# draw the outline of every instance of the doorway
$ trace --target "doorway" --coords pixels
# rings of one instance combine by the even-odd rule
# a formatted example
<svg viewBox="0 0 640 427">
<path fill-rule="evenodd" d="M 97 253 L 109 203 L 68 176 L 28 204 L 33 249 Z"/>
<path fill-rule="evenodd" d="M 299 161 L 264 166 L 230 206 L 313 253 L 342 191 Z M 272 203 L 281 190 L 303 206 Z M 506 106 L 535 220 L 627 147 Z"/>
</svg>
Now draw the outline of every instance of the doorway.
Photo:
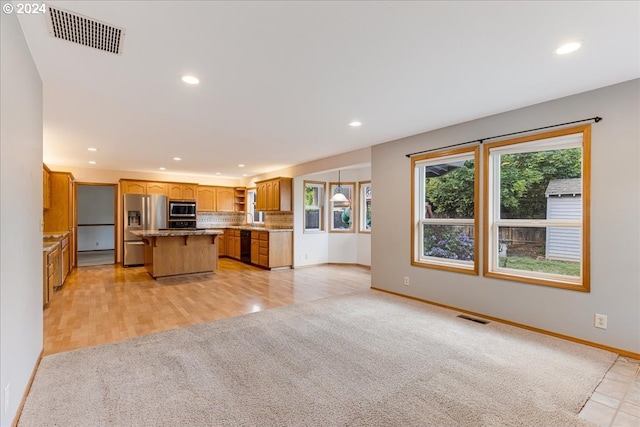
<svg viewBox="0 0 640 427">
<path fill-rule="evenodd" d="M 116 216 L 117 184 L 77 183 L 77 251 L 77 267 L 83 267 L 108 264 L 115 264 L 116 260 L 115 248 L 116 240 L 115 226 L 116 222 Z"/>
</svg>

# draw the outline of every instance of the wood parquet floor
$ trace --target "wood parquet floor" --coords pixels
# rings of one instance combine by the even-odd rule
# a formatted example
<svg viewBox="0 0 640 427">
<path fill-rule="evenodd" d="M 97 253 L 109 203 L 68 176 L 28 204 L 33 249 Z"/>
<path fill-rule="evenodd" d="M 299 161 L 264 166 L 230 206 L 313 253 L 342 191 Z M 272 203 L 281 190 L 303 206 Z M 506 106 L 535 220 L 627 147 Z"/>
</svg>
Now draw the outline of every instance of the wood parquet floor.
<svg viewBox="0 0 640 427">
<path fill-rule="evenodd" d="M 153 280 L 142 266 L 125 268 L 119 265 L 106 265 L 76 268 L 71 273 L 64 286 L 55 292 L 51 301 L 44 311 L 44 355 L 98 345 L 172 329 L 328 297 L 370 288 L 370 270 L 355 266 L 325 265 L 306 268 L 268 271 L 225 258 L 221 258 L 216 273 L 172 277 Z"/>
</svg>

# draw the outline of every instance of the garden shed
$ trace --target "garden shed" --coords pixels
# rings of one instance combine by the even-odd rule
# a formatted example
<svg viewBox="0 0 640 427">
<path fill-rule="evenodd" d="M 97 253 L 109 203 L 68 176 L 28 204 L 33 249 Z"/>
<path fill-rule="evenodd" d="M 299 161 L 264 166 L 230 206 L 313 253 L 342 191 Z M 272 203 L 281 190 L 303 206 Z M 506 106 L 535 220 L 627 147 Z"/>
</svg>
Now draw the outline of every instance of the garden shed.
<svg viewBox="0 0 640 427">
<path fill-rule="evenodd" d="M 545 192 L 545 196 L 547 199 L 547 219 L 582 219 L 582 178 L 573 178 L 571 179 L 558 179 L 550 181 Z M 579 262 L 581 258 L 581 237 L 579 228 L 559 227 L 549 227 L 546 236 L 546 250 L 545 257 L 549 260 L 555 260 Z"/>
</svg>

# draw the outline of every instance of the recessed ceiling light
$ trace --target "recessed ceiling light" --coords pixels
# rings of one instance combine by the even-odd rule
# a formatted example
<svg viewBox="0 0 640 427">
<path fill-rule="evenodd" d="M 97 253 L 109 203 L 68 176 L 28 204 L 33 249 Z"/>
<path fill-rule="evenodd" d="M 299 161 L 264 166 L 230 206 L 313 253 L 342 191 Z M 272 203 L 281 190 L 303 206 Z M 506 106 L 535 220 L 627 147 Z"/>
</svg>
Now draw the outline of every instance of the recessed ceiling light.
<svg viewBox="0 0 640 427">
<path fill-rule="evenodd" d="M 97 163 L 94 161 L 90 161 L 87 163 L 94 165 Z"/>
<path fill-rule="evenodd" d="M 195 85 L 199 84 L 199 80 L 197 77 L 190 75 L 185 75 L 181 78 L 183 82 L 191 85 Z"/>
<path fill-rule="evenodd" d="M 242 167 L 241 168 L 246 166 L 243 164 L 238 164 L 238 167 Z"/>
<path fill-rule="evenodd" d="M 164 167 L 158 167 L 160 168 L 158 169 L 163 171 L 167 169 Z"/>
<path fill-rule="evenodd" d="M 243 178 L 244 177 L 248 176 L 248 174 L 242 174 Z"/>
<path fill-rule="evenodd" d="M 571 53 L 577 50 L 581 47 L 581 43 L 579 42 L 570 42 L 565 44 L 564 44 L 557 48 L 555 52 L 556 54 L 561 55 Z"/>
<path fill-rule="evenodd" d="M 362 125 L 363 124 L 359 121 L 353 121 L 349 123 L 349 126 L 354 127 L 358 127 Z"/>
<path fill-rule="evenodd" d="M 216 172 L 216 175 L 221 175 L 221 172 Z"/>
<path fill-rule="evenodd" d="M 174 157 L 173 160 L 177 161 L 181 161 L 182 159 L 179 157 Z"/>
<path fill-rule="evenodd" d="M 99 149 L 91 147 L 87 149 L 89 150 L 87 151 L 95 152 L 99 151 L 97 150 Z"/>
</svg>

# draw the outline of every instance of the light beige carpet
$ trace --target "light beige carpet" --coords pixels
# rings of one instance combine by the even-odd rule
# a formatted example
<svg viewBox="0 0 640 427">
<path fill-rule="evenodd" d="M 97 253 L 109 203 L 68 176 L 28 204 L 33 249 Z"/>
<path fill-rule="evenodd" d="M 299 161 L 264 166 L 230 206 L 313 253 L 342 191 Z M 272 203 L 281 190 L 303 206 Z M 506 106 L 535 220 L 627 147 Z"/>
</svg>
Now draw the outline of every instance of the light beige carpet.
<svg viewBox="0 0 640 427">
<path fill-rule="evenodd" d="M 208 323 L 101 346 L 43 357 L 20 420 L 20 426 L 465 426 L 561 426 L 588 425 L 576 416 L 615 359 L 616 354 L 496 323 L 484 325 L 457 318 L 458 313 L 375 291 L 365 291 Z"/>
</svg>

